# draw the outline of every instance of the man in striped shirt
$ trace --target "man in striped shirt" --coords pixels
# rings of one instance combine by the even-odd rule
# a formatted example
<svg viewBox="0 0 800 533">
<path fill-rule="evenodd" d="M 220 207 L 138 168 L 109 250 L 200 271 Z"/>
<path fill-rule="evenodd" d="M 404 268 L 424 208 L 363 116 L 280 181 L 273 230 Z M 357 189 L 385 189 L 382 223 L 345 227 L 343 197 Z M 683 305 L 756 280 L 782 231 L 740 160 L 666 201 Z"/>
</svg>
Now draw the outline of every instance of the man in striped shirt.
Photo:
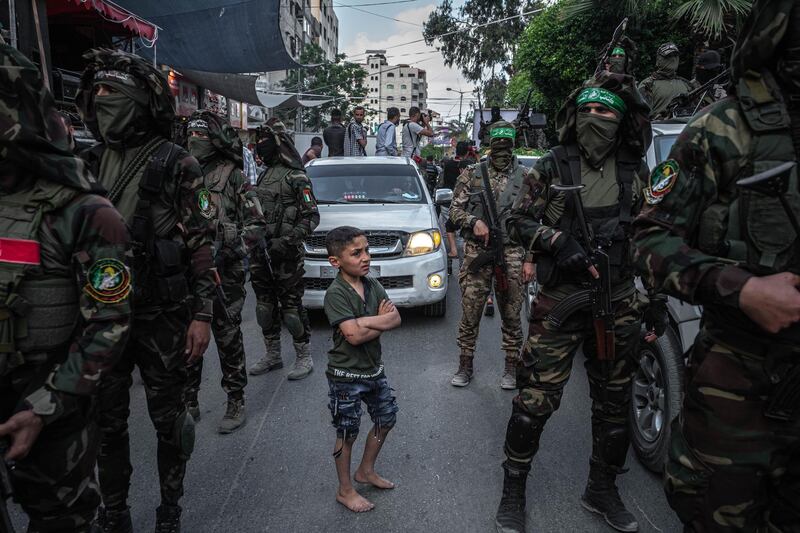
<svg viewBox="0 0 800 533">
<path fill-rule="evenodd" d="M 365 156 L 366 152 L 365 148 L 367 143 L 366 135 L 366 129 L 363 125 L 363 121 L 365 116 L 365 108 L 362 106 L 356 106 L 353 111 L 353 118 L 346 128 L 344 143 L 344 156 Z"/>
</svg>

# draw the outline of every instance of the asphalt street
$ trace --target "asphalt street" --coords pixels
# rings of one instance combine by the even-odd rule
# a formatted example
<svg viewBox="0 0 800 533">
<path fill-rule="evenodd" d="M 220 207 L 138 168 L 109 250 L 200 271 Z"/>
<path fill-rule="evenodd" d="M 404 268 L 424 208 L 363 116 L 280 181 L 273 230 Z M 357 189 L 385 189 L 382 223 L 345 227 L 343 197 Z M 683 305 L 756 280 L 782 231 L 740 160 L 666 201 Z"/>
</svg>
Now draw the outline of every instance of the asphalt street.
<svg viewBox="0 0 800 533">
<path fill-rule="evenodd" d="M 225 395 L 221 389 L 219 363 L 213 342 L 207 354 L 200 398 L 202 416 L 197 428 L 197 445 L 188 467 L 182 524 L 184 532 L 490 532 L 502 485 L 502 445 L 513 392 L 498 388 L 504 358 L 500 346 L 499 316 L 483 319 L 473 384 L 461 390 L 448 384 L 457 364 L 455 338 L 460 312 L 458 289 L 453 275 L 448 295 L 449 308 L 445 319 L 429 319 L 412 310 L 401 310 L 403 326 L 382 336 L 386 371 L 400 407 L 398 421 L 378 460 L 377 471 L 398 485 L 391 492 L 364 487 L 362 493 L 376 504 L 374 511 L 357 516 L 335 502 L 336 480 L 332 456 L 334 435 L 327 406 L 327 384 L 324 372 L 331 331 L 321 312 L 312 313 L 314 372 L 305 380 L 290 383 L 285 378 L 294 356 L 289 335 L 283 335 L 285 369 L 250 379 L 246 391 L 247 426 L 230 436 L 217 435 L 216 427 L 225 410 Z M 579 355 L 560 409 L 548 423 L 528 483 L 528 532 L 590 532 L 613 531 L 602 521 L 582 508 L 578 502 L 587 477 L 590 448 L 590 405 L 585 373 Z M 131 442 L 134 467 L 130 501 L 136 532 L 152 531 L 159 497 L 156 467 L 156 439 L 146 411 L 143 387 L 137 377 L 132 392 Z M 659 478 L 641 467 L 631 453 L 628 462 L 631 471 L 619 479 L 620 492 L 645 532 L 677 532 L 681 530 L 664 497 Z M 251 363 L 262 354 L 263 345 L 254 314 L 254 298 L 251 292 L 246 302 L 243 328 L 247 357 Z M 363 433 L 354 452 L 354 467 L 363 447 Z M 362 433 L 372 427 L 364 410 Z"/>
</svg>

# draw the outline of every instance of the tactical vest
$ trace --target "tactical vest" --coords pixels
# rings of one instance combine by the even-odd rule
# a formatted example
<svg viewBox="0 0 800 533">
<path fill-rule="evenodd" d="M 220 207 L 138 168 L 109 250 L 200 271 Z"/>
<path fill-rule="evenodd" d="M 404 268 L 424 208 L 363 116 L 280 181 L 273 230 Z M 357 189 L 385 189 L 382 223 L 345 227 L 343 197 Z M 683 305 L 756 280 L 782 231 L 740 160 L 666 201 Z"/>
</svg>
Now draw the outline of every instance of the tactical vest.
<svg viewBox="0 0 800 533">
<path fill-rule="evenodd" d="M 616 177 L 619 193 L 616 205 L 604 207 L 584 207 L 587 224 L 591 226 L 595 239 L 608 255 L 611 268 L 611 284 L 616 284 L 632 279 L 634 275 L 631 254 L 631 229 L 633 201 L 633 185 L 636 174 L 641 165 L 641 159 L 622 147 L 616 154 Z M 551 151 L 562 185 L 581 185 L 581 158 L 577 145 L 555 146 Z M 562 230 L 566 231 L 585 246 L 587 245 L 578 221 L 574 196 L 569 194 L 565 196 L 565 210 L 555 225 Z M 564 278 L 570 274 L 559 272 L 560 282 L 579 281 Z"/>
<path fill-rule="evenodd" d="M 283 166 L 272 166 L 262 173 L 258 179 L 256 189 L 266 221 L 266 234 L 275 237 L 290 235 L 294 227 L 300 222 L 301 216 L 300 208 L 298 209 L 296 192 L 290 178 L 295 169 Z"/>
<path fill-rule="evenodd" d="M 220 246 L 231 245 L 237 243 L 239 233 L 236 220 L 229 217 L 226 207 L 226 197 L 231 197 L 237 193 L 234 191 L 227 191 L 231 176 L 236 168 L 236 164 L 232 161 L 226 159 L 218 163 L 215 167 L 205 174 L 205 185 L 211 196 L 211 201 L 217 210 L 217 222 L 215 242 Z"/>
<path fill-rule="evenodd" d="M 787 270 L 797 271 L 800 264 L 800 249 L 798 239 L 778 198 L 769 197 L 751 190 L 739 189 L 723 193 L 700 215 L 697 248 L 711 255 L 728 258 L 744 264 L 748 270 L 759 275 L 767 275 Z M 791 141 L 789 116 L 785 104 L 774 98 L 765 77 L 744 77 L 738 82 L 737 91 L 740 109 L 753 135 L 750 152 L 747 156 L 748 164 L 741 169 L 731 186 L 735 188 L 735 181 L 797 159 L 796 148 Z M 788 192 L 784 195 L 795 214 L 800 217 L 800 195 L 798 191 L 798 172 L 796 167 L 791 174 Z"/>
<path fill-rule="evenodd" d="M 500 227 L 504 230 L 506 226 L 505 222 L 509 218 L 513 204 L 522 186 L 525 174 L 524 169 L 514 157 L 512 165 L 512 171 L 507 181 L 505 188 L 499 196 L 495 198 Z M 473 177 L 470 183 L 470 195 L 465 210 L 470 214 L 485 222 L 488 221 L 488 213 L 485 213 L 480 194 L 484 189 L 484 182 L 480 170 L 479 165 L 475 165 L 473 172 Z M 476 240 L 471 228 L 467 227 L 460 232 L 465 239 Z M 512 244 L 506 231 L 503 231 L 503 245 Z"/>
<path fill-rule="evenodd" d="M 138 199 L 132 218 L 126 221 L 131 236 L 132 266 L 134 285 L 134 307 L 138 310 L 163 306 L 174 306 L 185 301 L 189 295 L 187 275 L 189 261 L 188 252 L 182 238 L 174 235 L 157 235 L 153 223 L 152 206 L 161 201 L 164 183 L 172 177 L 172 170 L 177 162 L 180 148 L 168 141 L 157 137 L 150 140 L 123 171 L 109 192 L 109 199 L 115 204 L 125 192 L 128 185 L 135 175 L 144 167 L 144 171 L 138 185 Z M 97 175 L 105 145 L 97 145 L 84 154 L 93 172 Z"/>
<path fill-rule="evenodd" d="M 66 345 L 70 342 L 79 318 L 79 295 L 74 277 L 70 275 L 61 276 L 42 272 L 39 232 L 43 218 L 46 214 L 62 207 L 79 195 L 80 191 L 41 180 L 31 189 L 0 197 L 0 375 L 7 368 L 16 366 L 32 355 L 50 352 Z"/>
</svg>

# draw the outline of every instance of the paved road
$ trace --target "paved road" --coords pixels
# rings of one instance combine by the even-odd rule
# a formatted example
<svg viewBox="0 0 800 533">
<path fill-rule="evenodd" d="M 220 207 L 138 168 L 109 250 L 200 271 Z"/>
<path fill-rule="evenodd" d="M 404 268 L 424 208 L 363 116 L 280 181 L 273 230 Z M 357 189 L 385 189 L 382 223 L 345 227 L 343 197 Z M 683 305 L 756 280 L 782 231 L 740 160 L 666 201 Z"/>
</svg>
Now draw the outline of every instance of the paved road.
<svg viewBox="0 0 800 533">
<path fill-rule="evenodd" d="M 288 383 L 285 370 L 251 379 L 247 389 L 247 426 L 231 436 L 216 435 L 215 428 L 224 411 L 225 396 L 219 385 L 219 364 L 213 344 L 207 355 L 200 400 L 202 413 L 195 452 L 189 465 L 184 501 L 183 532 L 434 532 L 493 532 L 493 517 L 502 487 L 502 444 L 513 393 L 498 388 L 503 356 L 499 348 L 499 317 L 483 319 L 476 367 L 477 377 L 467 389 L 452 388 L 448 382 L 458 362 L 454 339 L 459 317 L 459 294 L 453 283 L 448 296 L 450 306 L 445 319 L 427 319 L 412 311 L 403 311 L 403 326 L 382 338 L 388 377 L 395 388 L 400 409 L 397 426 L 388 439 L 378 463 L 378 471 L 398 484 L 394 491 L 363 490 L 377 505 L 373 512 L 355 516 L 334 501 L 336 481 L 332 457 L 334 435 L 326 406 L 327 390 L 324 367 L 331 334 L 322 314 L 313 313 L 312 351 L 317 368 L 307 380 Z M 560 409 L 548 424 L 527 486 L 529 532 L 588 532 L 612 530 L 578 505 L 587 474 L 590 449 L 590 415 L 587 384 L 582 365 L 577 364 Z M 156 475 L 154 434 L 146 412 L 142 387 L 137 383 L 133 389 L 131 432 L 135 467 L 130 498 L 136 531 L 152 531 L 159 495 Z M 658 479 L 629 457 L 630 472 L 621 478 L 621 494 L 639 520 L 642 532 L 676 532 L 682 529 L 667 505 Z M 254 316 L 254 299 L 251 292 L 247 300 L 244 330 L 247 355 L 253 360 L 264 350 Z M 292 359 L 290 339 L 284 334 L 283 347 L 287 368 Z M 360 437 L 353 457 L 360 456 L 364 440 Z M 363 432 L 371 426 L 365 414 Z"/>
</svg>

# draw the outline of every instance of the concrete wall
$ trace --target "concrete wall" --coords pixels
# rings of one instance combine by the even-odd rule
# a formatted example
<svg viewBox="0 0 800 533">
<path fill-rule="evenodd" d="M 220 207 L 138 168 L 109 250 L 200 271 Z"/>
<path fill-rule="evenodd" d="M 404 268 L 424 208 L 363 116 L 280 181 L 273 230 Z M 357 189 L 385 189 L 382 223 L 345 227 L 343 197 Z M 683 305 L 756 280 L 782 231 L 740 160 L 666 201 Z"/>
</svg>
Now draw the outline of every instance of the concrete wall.
<svg viewBox="0 0 800 533">
<path fill-rule="evenodd" d="M 294 135 L 294 141 L 298 152 L 301 156 L 311 147 L 311 139 L 316 136 L 323 137 L 322 132 L 296 132 Z M 373 135 L 367 135 L 367 142 L 366 151 L 367 155 L 371 156 L 375 155 L 375 151 L 376 137 Z M 322 151 L 323 158 L 327 153 L 327 148 L 323 145 L 323 153 Z"/>
</svg>

